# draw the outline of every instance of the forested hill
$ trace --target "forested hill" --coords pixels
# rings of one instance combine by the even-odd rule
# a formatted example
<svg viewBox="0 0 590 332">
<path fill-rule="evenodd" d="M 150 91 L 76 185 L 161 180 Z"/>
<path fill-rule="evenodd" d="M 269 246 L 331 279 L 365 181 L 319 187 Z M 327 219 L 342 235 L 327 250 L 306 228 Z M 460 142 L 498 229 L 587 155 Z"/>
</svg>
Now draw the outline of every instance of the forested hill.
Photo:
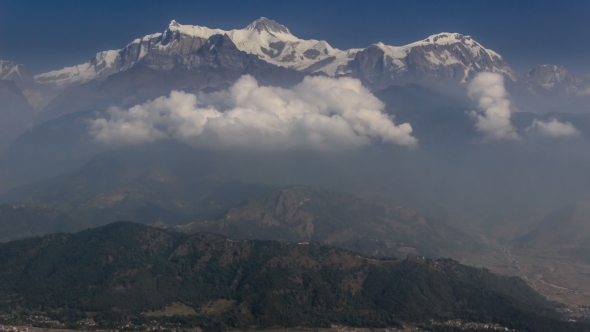
<svg viewBox="0 0 590 332">
<path fill-rule="evenodd" d="M 498 323 L 508 327 L 531 331 L 590 331 L 589 326 L 561 321 L 547 302 L 520 279 L 495 275 L 486 270 L 464 266 L 452 260 L 409 259 L 405 260 L 378 260 L 328 246 L 316 244 L 295 244 L 267 241 L 232 241 L 223 237 L 201 233 L 190 236 L 133 223 L 120 222 L 74 234 L 58 234 L 0 244 L 0 290 L 2 317 L 18 317 L 43 314 L 70 324 L 90 316 L 102 327 L 113 326 L 121 322 L 137 323 L 147 319 L 145 314 L 175 304 L 188 309 L 186 315 L 177 319 L 185 324 L 216 327 L 325 326 L 336 324 L 355 326 L 397 326 L 402 323 L 426 324 L 451 319 Z"/>
<path fill-rule="evenodd" d="M 347 194 L 316 187 L 297 187 L 282 188 L 241 202 L 228 209 L 221 219 L 194 222 L 173 227 L 178 231 L 191 233 L 198 232 L 208 232 L 242 240 L 256 239 L 277 240 L 295 242 L 317 242 L 377 257 L 393 257 L 404 258 L 409 255 L 433 258 L 450 257 L 459 252 L 484 252 L 485 246 L 458 229 L 442 221 L 427 217 L 412 209 L 373 202 Z"/>
</svg>

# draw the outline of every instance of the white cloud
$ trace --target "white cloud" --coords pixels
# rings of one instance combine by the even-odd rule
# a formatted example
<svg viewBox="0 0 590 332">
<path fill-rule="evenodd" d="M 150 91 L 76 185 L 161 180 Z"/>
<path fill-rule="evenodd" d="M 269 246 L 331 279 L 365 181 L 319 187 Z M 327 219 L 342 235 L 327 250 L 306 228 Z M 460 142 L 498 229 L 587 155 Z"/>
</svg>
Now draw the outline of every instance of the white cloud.
<svg viewBox="0 0 590 332">
<path fill-rule="evenodd" d="M 475 126 L 477 130 L 484 134 L 486 141 L 493 140 L 512 140 L 520 138 L 510 120 L 511 116 L 511 108 L 507 93 L 504 86 L 504 79 L 502 75 L 495 73 L 480 73 L 468 84 L 468 93 L 471 99 L 478 101 L 479 107 L 483 113 L 473 111 L 469 113 L 476 122 Z"/>
<path fill-rule="evenodd" d="M 557 138 L 564 137 L 575 137 L 580 136 L 580 132 L 569 122 L 560 122 L 556 119 L 553 118 L 546 122 L 535 119 L 531 125 L 526 130 L 527 132 L 544 136 Z"/>
<path fill-rule="evenodd" d="M 577 90 L 576 93 L 581 96 L 586 96 L 590 95 L 590 87 L 585 87 L 581 90 Z"/>
<path fill-rule="evenodd" d="M 224 148 L 281 149 L 302 148 L 323 150 L 360 147 L 379 140 L 412 148 L 417 147 L 417 139 L 411 136 L 412 128 L 408 123 L 396 125 L 391 117 L 383 113 L 384 105 L 357 80 L 349 78 L 306 77 L 303 81 L 291 89 L 259 86 L 257 81 L 251 76 L 243 76 L 228 90 L 208 94 L 202 93 L 197 95 L 174 91 L 167 97 L 162 97 L 127 109 L 111 108 L 107 111 L 111 118 L 91 120 L 90 132 L 96 141 L 106 144 L 132 144 L 155 141 L 166 138 L 174 138 L 199 146 L 216 149 Z"/>
</svg>

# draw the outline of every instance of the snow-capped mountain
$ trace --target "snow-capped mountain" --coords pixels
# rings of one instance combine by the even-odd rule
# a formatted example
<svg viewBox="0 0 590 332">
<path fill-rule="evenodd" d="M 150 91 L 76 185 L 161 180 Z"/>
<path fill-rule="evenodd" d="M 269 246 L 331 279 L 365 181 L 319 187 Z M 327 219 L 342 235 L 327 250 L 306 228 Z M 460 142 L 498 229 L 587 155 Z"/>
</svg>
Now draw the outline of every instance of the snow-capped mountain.
<svg viewBox="0 0 590 332">
<path fill-rule="evenodd" d="M 292 34 L 288 28 L 264 17 L 255 21 L 243 29 L 229 30 L 211 29 L 199 26 L 181 25 L 174 21 L 172 21 L 167 31 L 178 33 L 182 35 L 206 39 L 215 34 L 227 34 L 238 48 L 246 53 L 253 54 L 270 63 L 281 66 L 302 71 L 307 70 L 311 66 L 329 58 L 346 56 L 346 52 L 333 48 L 325 41 L 299 39 Z"/>
<path fill-rule="evenodd" d="M 201 42 L 200 36 L 193 39 L 172 32 L 164 42 L 167 48 L 163 49 L 154 48 L 135 62 L 119 62 L 118 65 L 131 66 L 127 69 L 119 71 L 103 80 L 95 80 L 79 85 L 68 87 L 46 105 L 37 120 L 44 121 L 83 109 L 95 108 L 99 109 L 114 105 L 129 107 L 168 94 L 173 90 L 180 90 L 194 93 L 206 89 L 226 89 L 243 75 L 250 75 L 256 78 L 261 84 L 277 86 L 291 86 L 301 81 L 304 74 L 296 70 L 274 65 L 263 60 L 255 55 L 239 50 L 227 35 L 215 34 Z M 122 60 L 131 58 L 122 56 Z"/>
<path fill-rule="evenodd" d="M 136 39 L 124 48 L 119 50 L 110 50 L 97 53 L 89 62 L 70 67 L 66 67 L 59 70 L 52 71 L 34 76 L 35 82 L 40 86 L 58 89 L 80 84 L 95 80 L 104 80 L 109 76 L 118 72 L 126 70 L 133 66 L 137 60 L 141 59 L 146 53 L 146 47 L 151 44 L 152 38 L 156 39 L 161 36 L 159 34 L 145 36 L 141 39 Z"/>
<path fill-rule="evenodd" d="M 440 33 L 419 41 L 403 46 L 388 46 L 381 43 L 372 45 L 356 54 L 356 58 L 347 65 L 353 76 L 364 79 L 373 85 L 385 87 L 394 83 L 421 82 L 436 80 L 449 80 L 464 83 L 471 79 L 479 72 L 494 72 L 502 74 L 510 80 L 514 81 L 518 80 L 518 74 L 512 70 L 499 54 L 484 47 L 469 36 L 464 36 L 457 33 Z"/>
<path fill-rule="evenodd" d="M 422 40 L 401 46 L 392 46 L 379 43 L 363 48 L 340 50 L 321 40 L 307 40 L 296 37 L 288 28 L 272 20 L 262 17 L 242 29 L 226 30 L 180 24 L 173 20 L 163 32 L 147 35 L 133 41 L 121 49 L 99 52 L 90 62 L 34 76 L 35 88 L 24 92 L 36 109 L 56 108 L 59 101 L 64 102 L 65 95 L 51 102 L 58 95 L 69 88 L 90 82 L 100 83 L 115 74 L 125 72 L 140 65 L 159 72 L 202 70 L 207 65 L 213 70 L 220 66 L 243 72 L 239 67 L 252 62 L 246 55 L 256 58 L 267 64 L 297 71 L 302 74 L 311 73 L 332 76 L 348 76 L 361 79 L 371 89 L 381 89 L 394 84 L 416 83 L 451 93 L 462 93 L 462 87 L 480 72 L 496 72 L 505 76 L 511 94 L 527 109 L 537 111 L 548 105 L 555 107 L 555 103 L 590 95 L 590 80 L 579 80 L 562 67 L 550 65 L 537 66 L 525 75 L 518 75 L 498 53 L 486 48 L 469 36 L 448 32 L 432 35 Z M 227 49 L 213 58 L 204 55 L 202 48 L 210 37 L 224 37 L 216 40 L 234 50 Z M 256 67 L 263 71 L 270 71 L 257 62 Z M 538 99 L 544 102 L 529 102 Z M 75 93 L 69 92 L 68 99 Z"/>
<path fill-rule="evenodd" d="M 10 61 L 6 61 L 0 60 L 0 80 L 7 80 L 14 81 L 19 88 L 24 89 L 31 86 L 33 82 L 33 77 L 24 65 L 15 63 Z"/>
<path fill-rule="evenodd" d="M 84 83 L 93 80 L 103 80 L 115 73 L 129 69 L 139 61 L 149 55 L 157 55 L 162 61 L 162 55 L 172 56 L 187 55 L 199 49 L 208 38 L 214 35 L 228 35 L 240 50 L 256 55 L 267 62 L 289 68 L 304 70 L 308 67 L 331 57 L 348 57 L 347 52 L 334 49 L 326 41 L 308 40 L 302 40 L 292 35 L 288 28 L 266 18 L 262 18 L 242 29 L 230 30 L 212 29 L 205 27 L 179 24 L 173 20 L 164 32 L 148 35 L 133 41 L 125 47 L 119 50 L 111 50 L 98 53 L 91 61 L 83 64 L 45 73 L 35 76 L 35 81 L 42 86 L 60 88 Z M 173 66 L 174 60 L 157 63 L 151 63 L 150 68 L 162 70 L 168 70 Z"/>
<path fill-rule="evenodd" d="M 570 92 L 576 89 L 576 85 L 581 81 L 568 71 L 565 67 L 555 65 L 545 64 L 543 65 L 538 65 L 533 68 L 524 75 L 523 79 L 529 82 L 539 85 L 548 90 L 558 90 L 558 89 Z"/>
<path fill-rule="evenodd" d="M 225 30 L 189 25 L 183 25 L 173 20 L 164 32 L 149 35 L 133 41 L 122 49 L 100 52 L 91 61 L 77 66 L 69 67 L 35 76 L 35 81 L 42 86 L 60 89 L 94 80 L 103 80 L 115 73 L 127 70 L 146 57 L 153 57 L 159 61 L 144 61 L 151 69 L 168 70 L 177 63 L 177 56 L 185 57 L 200 48 L 207 39 L 214 35 L 227 35 L 240 50 L 257 56 L 268 63 L 305 72 L 321 72 L 329 76 L 352 75 L 363 79 L 367 82 L 379 86 L 393 83 L 433 78 L 451 79 L 463 83 L 478 72 L 485 71 L 499 72 L 513 80 L 517 80 L 517 75 L 505 62 L 499 54 L 485 48 L 468 36 L 452 33 L 443 33 L 431 36 L 424 40 L 403 46 L 388 46 L 381 43 L 361 49 L 340 50 L 329 45 L 326 41 L 314 40 L 304 40 L 294 36 L 288 28 L 272 20 L 262 17 L 242 29 Z"/>
</svg>

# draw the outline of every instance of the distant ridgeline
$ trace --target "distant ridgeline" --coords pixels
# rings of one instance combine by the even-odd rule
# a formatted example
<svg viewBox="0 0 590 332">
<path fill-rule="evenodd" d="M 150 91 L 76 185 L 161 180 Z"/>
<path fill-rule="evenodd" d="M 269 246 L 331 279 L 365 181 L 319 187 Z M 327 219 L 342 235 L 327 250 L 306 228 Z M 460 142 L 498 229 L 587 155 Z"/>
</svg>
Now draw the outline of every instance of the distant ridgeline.
<svg viewBox="0 0 590 332">
<path fill-rule="evenodd" d="M 416 210 L 363 200 L 349 194 L 341 193 L 316 187 L 289 187 L 245 200 L 228 209 L 221 219 L 216 220 L 200 221 L 173 227 L 179 231 L 188 233 L 207 232 L 243 240 L 258 239 L 297 242 L 318 242 L 376 257 L 390 257 L 425 256 L 430 258 L 453 257 L 452 253 L 465 252 L 484 252 L 485 246 L 474 240 L 468 235 L 442 221 L 422 216 Z"/>
<path fill-rule="evenodd" d="M 332 324 L 373 327 L 400 326 L 403 322 L 427 327 L 430 323 L 454 319 L 479 322 L 492 322 L 511 328 L 529 331 L 590 331 L 590 325 L 562 321 L 554 311 L 553 306 L 518 278 L 497 276 L 484 269 L 468 267 L 451 260 L 410 259 L 406 260 L 377 260 L 332 247 L 316 244 L 295 244 L 267 241 L 232 241 L 223 237 L 202 233 L 188 235 L 131 223 L 120 222 L 74 234 L 58 234 L 0 244 L 0 309 L 4 320 L 17 320 L 36 315 L 48 317 L 72 325 L 91 316 L 99 328 L 117 326 L 122 322 L 133 326 L 152 319 L 171 320 L 185 326 L 199 326 L 209 330 L 231 328 L 294 326 L 328 326 Z M 153 318 L 154 313 L 172 306 L 185 308 L 184 312 L 169 318 Z"/>
</svg>

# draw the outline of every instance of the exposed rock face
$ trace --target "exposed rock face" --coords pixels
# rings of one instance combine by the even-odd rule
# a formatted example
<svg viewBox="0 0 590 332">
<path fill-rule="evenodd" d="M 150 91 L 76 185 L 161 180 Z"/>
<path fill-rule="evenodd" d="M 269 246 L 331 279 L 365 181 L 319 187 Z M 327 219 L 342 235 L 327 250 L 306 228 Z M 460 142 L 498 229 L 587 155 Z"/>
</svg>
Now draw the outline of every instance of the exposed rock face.
<svg viewBox="0 0 590 332">
<path fill-rule="evenodd" d="M 170 49 L 176 49 L 176 51 L 155 51 L 148 54 L 141 60 L 141 64 L 155 70 L 164 71 L 168 71 L 174 69 L 194 70 L 202 67 L 221 68 L 240 70 L 244 69 L 248 61 L 253 59 L 251 56 L 237 49 L 235 45 L 227 35 L 215 35 L 207 39 L 203 39 L 195 37 L 188 41 L 179 34 L 171 31 L 164 45 L 170 45 Z"/>
<path fill-rule="evenodd" d="M 367 82 L 379 82 L 387 80 L 384 76 L 388 77 L 392 75 L 384 74 L 384 70 L 387 65 L 387 60 L 384 50 L 377 45 L 372 45 L 362 51 L 358 52 L 349 67 L 352 68 L 353 74 L 355 76 L 363 77 Z"/>
</svg>

